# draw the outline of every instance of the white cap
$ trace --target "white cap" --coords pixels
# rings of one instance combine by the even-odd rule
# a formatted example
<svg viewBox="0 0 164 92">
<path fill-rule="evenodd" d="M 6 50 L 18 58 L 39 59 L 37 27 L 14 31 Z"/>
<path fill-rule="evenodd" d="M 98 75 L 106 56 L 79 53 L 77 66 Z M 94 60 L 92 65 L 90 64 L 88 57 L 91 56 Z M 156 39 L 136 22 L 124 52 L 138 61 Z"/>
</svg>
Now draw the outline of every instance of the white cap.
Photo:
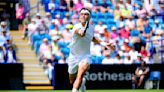
<svg viewBox="0 0 164 92">
<path fill-rule="evenodd" d="M 53 39 L 51 40 L 57 40 L 61 38 L 59 36 L 55 36 L 51 38 Z"/>
<path fill-rule="evenodd" d="M 52 18 L 51 23 L 55 23 L 55 19 L 53 19 Z"/>
<path fill-rule="evenodd" d="M 129 40 L 127 39 L 126 38 L 124 42 L 129 43 Z"/>
<path fill-rule="evenodd" d="M 155 32 L 155 34 L 163 34 L 163 30 L 161 29 L 157 29 Z"/>
<path fill-rule="evenodd" d="M 46 14 L 46 16 L 51 15 L 48 11 Z"/>
<path fill-rule="evenodd" d="M 121 56 L 123 56 L 123 51 L 119 51 L 118 54 Z"/>
<path fill-rule="evenodd" d="M 37 13 L 36 16 L 41 16 L 40 13 Z"/>
<path fill-rule="evenodd" d="M 110 29 L 112 30 L 116 30 L 116 27 L 114 26 Z"/>
<path fill-rule="evenodd" d="M 43 39 L 44 42 L 49 40 L 46 38 Z"/>
<path fill-rule="evenodd" d="M 58 14 L 54 17 L 59 18 L 60 18 L 60 15 Z"/>
<path fill-rule="evenodd" d="M 107 29 L 108 28 L 106 24 L 105 26 L 104 24 L 103 29 Z"/>
<path fill-rule="evenodd" d="M 7 22 L 3 21 L 2 20 L 1 25 L 6 25 L 6 23 Z"/>
<path fill-rule="evenodd" d="M 159 19 L 158 21 L 156 18 L 155 23 L 159 23 Z"/>
<path fill-rule="evenodd" d="M 142 55 L 139 53 L 137 56 L 141 57 Z"/>
</svg>

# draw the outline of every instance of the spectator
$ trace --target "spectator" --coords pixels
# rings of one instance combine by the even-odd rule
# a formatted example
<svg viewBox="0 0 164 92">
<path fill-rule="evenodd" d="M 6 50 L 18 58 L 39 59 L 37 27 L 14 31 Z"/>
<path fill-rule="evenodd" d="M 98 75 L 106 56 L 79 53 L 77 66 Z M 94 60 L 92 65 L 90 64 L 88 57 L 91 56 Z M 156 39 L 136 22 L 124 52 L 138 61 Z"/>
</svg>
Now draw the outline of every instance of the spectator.
<svg viewBox="0 0 164 92">
<path fill-rule="evenodd" d="M 110 34 L 108 30 L 107 26 L 104 26 L 104 33 L 105 41 L 108 42 L 109 41 L 111 37 L 110 38 Z"/>
<path fill-rule="evenodd" d="M 24 15 L 24 6 L 21 4 L 19 4 L 18 8 L 16 10 L 16 18 L 18 22 L 18 29 L 22 31 L 23 29 L 22 23 L 25 16 Z"/>
<path fill-rule="evenodd" d="M 123 61 L 120 55 L 118 53 L 115 58 L 112 60 L 114 60 L 114 64 L 123 64 Z"/>
<path fill-rule="evenodd" d="M 109 50 L 106 54 L 105 52 L 105 55 L 103 56 L 105 56 L 103 60 L 102 59 L 102 64 L 114 64 L 114 61 L 110 56 Z"/>
<path fill-rule="evenodd" d="M 150 25 L 148 20 L 146 20 L 144 27 L 143 35 L 145 38 L 150 37 L 152 36 L 153 32 L 152 27 Z"/>
<path fill-rule="evenodd" d="M 68 11 L 68 6 L 66 2 L 66 0 L 60 0 L 60 11 L 63 12 Z"/>
<path fill-rule="evenodd" d="M 28 44 L 30 44 L 32 43 L 32 36 L 37 33 L 38 25 L 36 24 L 36 20 L 34 19 L 32 19 L 30 24 L 28 26 L 28 39 L 29 37 L 28 41 L 29 39 Z"/>
<path fill-rule="evenodd" d="M 5 43 L 7 39 L 12 39 L 10 35 L 6 33 L 5 29 L 4 32 L 3 30 L 0 36 L 0 43 L 4 44 Z"/>
<path fill-rule="evenodd" d="M 7 22 L 2 21 L 0 24 L 0 32 L 5 31 L 7 31 L 9 33 L 10 30 L 9 29 L 6 23 Z"/>
<path fill-rule="evenodd" d="M 100 38 L 100 34 L 103 33 L 104 33 L 104 27 L 107 25 L 104 25 L 102 21 L 99 21 L 97 25 L 96 24 L 94 29 L 95 31 L 95 36 L 99 38 Z"/>
<path fill-rule="evenodd" d="M 111 33 L 111 39 L 114 41 L 118 38 L 119 34 L 118 35 L 117 30 L 115 26 L 111 28 L 112 32 Z"/>
<path fill-rule="evenodd" d="M 137 60 L 138 55 L 139 53 L 133 48 L 135 47 L 131 47 L 131 50 L 129 52 L 130 57 L 133 62 L 136 60 Z"/>
<path fill-rule="evenodd" d="M 5 57 L 6 51 L 3 46 L 0 46 L 0 63 L 5 63 Z"/>
<path fill-rule="evenodd" d="M 49 27 L 51 23 L 50 21 L 52 20 L 51 15 L 48 11 L 46 14 L 46 17 L 43 19 L 47 27 Z"/>
<path fill-rule="evenodd" d="M 40 13 L 37 13 L 36 16 L 35 20 L 37 25 L 39 26 L 41 24 L 42 20 Z"/>
<path fill-rule="evenodd" d="M 141 57 L 145 58 L 149 56 L 149 53 L 148 52 L 144 46 L 143 47 L 142 45 L 141 50 L 139 53 L 143 56 Z"/>
<path fill-rule="evenodd" d="M 118 20 L 119 20 L 121 15 L 121 11 L 119 6 L 116 6 L 116 10 L 115 8 L 114 13 L 115 18 L 113 19 Z"/>
<path fill-rule="evenodd" d="M 9 46 L 6 52 L 6 62 L 9 63 L 16 63 L 17 62 L 16 59 L 17 61 L 16 54 L 16 53 L 12 46 Z"/>
<path fill-rule="evenodd" d="M 140 15 L 136 22 L 136 24 L 137 30 L 141 32 L 142 31 L 143 32 L 144 31 L 145 21 L 146 23 L 145 18 L 143 15 Z"/>
<path fill-rule="evenodd" d="M 28 26 L 31 22 L 31 18 L 29 13 L 27 13 L 25 19 L 23 21 L 23 32 L 24 36 L 23 34 L 23 39 L 27 38 L 28 36 Z"/>
<path fill-rule="evenodd" d="M 64 31 L 63 30 L 61 34 L 63 38 L 64 42 L 68 43 L 71 42 L 72 36 L 72 34 L 69 29 L 69 25 L 67 25 L 65 30 Z"/>
<path fill-rule="evenodd" d="M 49 32 L 47 25 L 46 25 L 44 20 L 41 20 L 41 24 L 37 25 L 39 26 L 37 30 L 37 33 L 40 34 L 45 34 Z"/>
<path fill-rule="evenodd" d="M 124 27 L 124 25 L 121 25 L 120 28 L 119 33 L 123 39 L 129 39 L 130 35 L 130 33 L 128 29 L 127 31 Z"/>
<path fill-rule="evenodd" d="M 135 74 L 132 78 L 132 82 L 133 84 L 132 85 L 133 89 L 137 88 L 141 88 L 145 87 L 143 86 L 145 81 L 148 76 L 149 72 L 149 67 L 145 65 L 147 64 L 143 61 L 141 62 L 141 66 L 137 67 L 135 71 Z"/>
<path fill-rule="evenodd" d="M 39 50 L 40 54 L 39 57 L 40 55 L 40 63 L 43 64 L 41 63 L 46 64 L 52 62 L 53 57 L 52 52 L 52 48 L 50 44 L 49 43 L 47 38 L 45 38 L 44 37 L 43 42 L 41 45 Z"/>
<path fill-rule="evenodd" d="M 133 29 L 134 28 L 136 23 L 135 22 L 133 16 L 129 16 L 125 23 L 127 27 L 130 27 L 128 28 Z"/>
<path fill-rule="evenodd" d="M 11 46 L 12 46 L 13 50 L 16 52 L 17 51 L 17 47 L 16 46 L 12 41 L 11 39 L 7 39 L 5 43 L 3 45 L 6 50 L 8 50 L 8 47 Z"/>
<path fill-rule="evenodd" d="M 135 62 L 130 58 L 132 57 L 128 54 L 126 54 L 124 60 L 124 62 L 122 63 L 127 64 L 133 64 Z"/>
<path fill-rule="evenodd" d="M 52 48 L 52 54 L 55 56 L 61 57 L 62 55 L 60 51 L 60 47 L 58 46 L 58 42 L 60 39 L 60 37 L 59 36 L 55 36 L 53 37 L 52 38 L 51 46 Z"/>
<path fill-rule="evenodd" d="M 83 5 L 82 1 L 80 0 L 77 1 L 79 2 L 75 3 L 74 10 L 78 12 L 82 9 Z"/>
</svg>

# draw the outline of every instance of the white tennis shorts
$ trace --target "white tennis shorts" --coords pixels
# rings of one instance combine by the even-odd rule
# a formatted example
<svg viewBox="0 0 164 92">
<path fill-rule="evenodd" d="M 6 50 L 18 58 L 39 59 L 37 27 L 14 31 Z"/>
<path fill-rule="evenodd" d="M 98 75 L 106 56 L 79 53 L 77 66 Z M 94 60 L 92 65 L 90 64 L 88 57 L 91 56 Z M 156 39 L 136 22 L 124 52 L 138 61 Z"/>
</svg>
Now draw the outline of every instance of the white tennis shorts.
<svg viewBox="0 0 164 92">
<path fill-rule="evenodd" d="M 78 69 L 78 65 L 79 67 L 81 63 L 85 62 L 89 64 L 91 64 L 92 60 L 91 55 L 77 56 L 79 57 L 71 56 L 71 54 L 67 60 L 68 66 L 68 72 L 69 74 L 73 74 L 77 73 Z"/>
</svg>

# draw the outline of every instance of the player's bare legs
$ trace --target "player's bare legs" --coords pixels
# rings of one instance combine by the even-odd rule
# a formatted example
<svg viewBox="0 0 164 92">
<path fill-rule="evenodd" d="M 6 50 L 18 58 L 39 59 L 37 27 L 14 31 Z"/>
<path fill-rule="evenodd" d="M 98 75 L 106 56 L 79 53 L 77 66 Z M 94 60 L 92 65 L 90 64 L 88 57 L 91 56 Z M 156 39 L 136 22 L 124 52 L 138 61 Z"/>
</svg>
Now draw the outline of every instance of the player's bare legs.
<svg viewBox="0 0 164 92">
<path fill-rule="evenodd" d="M 77 76 L 75 81 L 74 82 L 73 87 L 73 91 L 74 89 L 78 90 L 80 87 L 82 83 L 85 72 L 89 69 L 89 64 L 86 62 L 82 62 L 79 66 Z"/>
</svg>

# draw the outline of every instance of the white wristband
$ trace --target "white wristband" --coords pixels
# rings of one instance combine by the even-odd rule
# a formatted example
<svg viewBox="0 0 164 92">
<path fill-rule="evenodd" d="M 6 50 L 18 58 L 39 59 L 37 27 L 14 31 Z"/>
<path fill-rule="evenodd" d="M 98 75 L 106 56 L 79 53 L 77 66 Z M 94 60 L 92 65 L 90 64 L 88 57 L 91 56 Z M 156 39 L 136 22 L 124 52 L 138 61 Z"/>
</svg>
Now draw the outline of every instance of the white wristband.
<svg viewBox="0 0 164 92">
<path fill-rule="evenodd" d="M 105 46 L 106 46 L 106 42 L 100 42 L 100 45 Z"/>
</svg>

